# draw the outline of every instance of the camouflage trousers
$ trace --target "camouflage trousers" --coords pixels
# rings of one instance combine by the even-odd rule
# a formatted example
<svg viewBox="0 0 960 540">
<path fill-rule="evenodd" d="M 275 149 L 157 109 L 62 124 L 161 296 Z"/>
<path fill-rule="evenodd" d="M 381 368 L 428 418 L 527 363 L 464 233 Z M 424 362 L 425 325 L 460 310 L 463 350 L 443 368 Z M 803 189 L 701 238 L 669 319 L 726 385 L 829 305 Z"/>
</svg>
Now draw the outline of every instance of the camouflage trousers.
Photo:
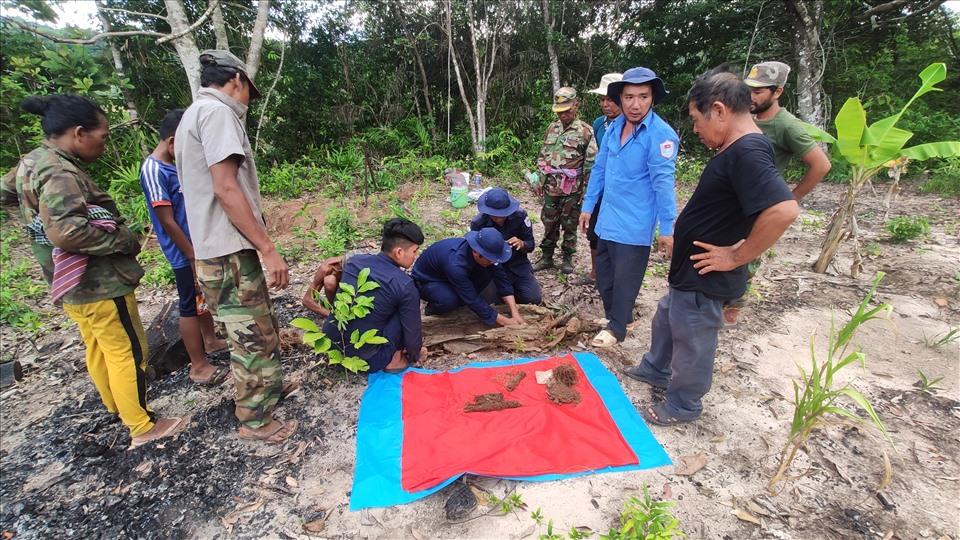
<svg viewBox="0 0 960 540">
<path fill-rule="evenodd" d="M 231 353 L 231 366 L 236 388 L 235 397 L 235 414 L 242 424 L 254 430 L 272 422 L 272 413 L 280 397 L 282 385 L 278 323 L 275 316 L 258 255 L 255 250 L 244 250 L 231 255 L 196 261 L 198 281 L 214 319 L 224 325 Z"/>
<path fill-rule="evenodd" d="M 544 226 L 544 236 L 540 246 L 544 253 L 552 255 L 556 248 L 562 230 L 562 251 L 564 255 L 573 255 L 576 251 L 578 222 L 581 205 L 582 193 L 576 192 L 569 195 L 545 195 L 541 215 L 541 220 Z"/>
</svg>

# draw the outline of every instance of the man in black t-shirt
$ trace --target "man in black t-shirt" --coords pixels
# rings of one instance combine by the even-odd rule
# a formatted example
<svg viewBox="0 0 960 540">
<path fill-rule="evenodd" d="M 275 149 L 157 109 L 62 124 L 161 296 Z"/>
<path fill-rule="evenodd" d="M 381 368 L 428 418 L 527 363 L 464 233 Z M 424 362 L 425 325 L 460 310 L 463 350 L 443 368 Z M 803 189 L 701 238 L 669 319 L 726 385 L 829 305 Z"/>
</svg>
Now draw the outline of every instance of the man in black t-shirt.
<svg viewBox="0 0 960 540">
<path fill-rule="evenodd" d="M 698 78 L 688 94 L 688 107 L 694 130 L 704 144 L 717 152 L 703 171 L 697 188 L 676 221 L 668 292 L 660 301 L 651 325 L 652 331 L 651 345 L 640 365 L 625 371 L 628 376 L 666 390 L 666 401 L 644 407 L 643 416 L 650 422 L 661 426 L 696 420 L 702 412 L 701 398 L 710 390 L 718 333 L 723 324 L 722 308 L 725 301 L 739 298 L 746 291 L 747 273 L 746 264 L 772 246 L 799 214 L 799 207 L 776 167 L 772 147 L 750 116 L 750 90 L 734 73 L 714 69 Z"/>
</svg>

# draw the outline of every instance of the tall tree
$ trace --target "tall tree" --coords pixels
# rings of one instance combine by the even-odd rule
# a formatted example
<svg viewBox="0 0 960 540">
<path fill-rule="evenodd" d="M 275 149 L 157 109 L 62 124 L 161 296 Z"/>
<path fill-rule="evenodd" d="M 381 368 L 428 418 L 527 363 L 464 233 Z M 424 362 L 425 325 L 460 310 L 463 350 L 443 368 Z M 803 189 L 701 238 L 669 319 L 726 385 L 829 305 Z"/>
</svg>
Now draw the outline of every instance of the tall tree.
<svg viewBox="0 0 960 540">
<path fill-rule="evenodd" d="M 554 19 L 550 11 L 550 0 L 541 0 L 543 18 L 546 35 L 547 50 L 549 59 L 551 79 L 554 93 L 560 88 L 560 79 L 558 58 L 554 46 Z"/>
<path fill-rule="evenodd" d="M 789 0 L 786 5 L 794 23 L 793 48 L 796 61 L 797 85 L 798 92 L 797 113 L 804 121 L 822 128 L 825 124 L 823 105 L 823 90 L 822 83 L 824 72 L 824 50 L 820 36 L 823 19 L 824 0 Z"/>
</svg>

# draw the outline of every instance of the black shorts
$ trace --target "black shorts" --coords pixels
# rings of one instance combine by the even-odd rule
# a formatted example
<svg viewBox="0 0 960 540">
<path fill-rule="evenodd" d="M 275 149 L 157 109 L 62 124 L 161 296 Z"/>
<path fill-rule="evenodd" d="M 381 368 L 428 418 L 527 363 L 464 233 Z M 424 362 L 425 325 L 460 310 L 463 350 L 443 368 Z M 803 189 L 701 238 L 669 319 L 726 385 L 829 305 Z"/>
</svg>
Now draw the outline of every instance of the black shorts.
<svg viewBox="0 0 960 540">
<path fill-rule="evenodd" d="M 180 317 L 197 317 L 197 294 L 195 278 L 191 265 L 185 267 L 173 269 L 179 298 L 179 313 Z"/>
<path fill-rule="evenodd" d="M 596 204 L 590 218 L 587 231 L 587 235 L 591 251 L 592 250 L 596 250 L 599 239 L 595 232 L 597 221 L 599 215 L 602 202 L 602 194 Z"/>
</svg>

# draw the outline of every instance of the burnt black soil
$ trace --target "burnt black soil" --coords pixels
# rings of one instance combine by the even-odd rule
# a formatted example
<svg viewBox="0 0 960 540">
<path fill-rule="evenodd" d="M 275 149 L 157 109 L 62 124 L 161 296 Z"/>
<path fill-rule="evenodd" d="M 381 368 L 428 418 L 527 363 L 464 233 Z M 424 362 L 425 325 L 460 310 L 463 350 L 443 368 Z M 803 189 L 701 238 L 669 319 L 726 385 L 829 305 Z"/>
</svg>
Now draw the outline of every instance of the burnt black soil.
<svg viewBox="0 0 960 540">
<path fill-rule="evenodd" d="M 289 457 L 303 441 L 322 441 L 307 451 L 321 451 L 326 421 L 322 416 L 333 396 L 317 382 L 325 376 L 343 380 L 330 369 L 306 371 L 302 390 L 280 403 L 278 413 L 282 417 L 299 419 L 299 432 L 282 446 L 242 441 L 235 436 L 238 428 L 232 400 L 226 398 L 204 409 L 194 410 L 191 424 L 179 436 L 128 451 L 129 433 L 119 421 L 106 412 L 91 385 L 81 407 L 72 402 L 58 407 L 51 415 L 25 428 L 29 430 L 28 440 L 8 454 L 0 455 L 2 504 L 0 508 L 0 529 L 16 533 L 17 538 L 180 538 L 193 536 L 198 528 L 228 513 L 244 501 L 253 501 L 266 490 L 283 490 L 284 476 L 296 476 L 303 462 L 289 463 Z M 233 535 L 256 537 L 273 516 L 268 507 L 250 515 L 249 521 L 235 525 Z M 175 392 L 191 384 L 185 369 L 151 385 L 149 397 Z M 316 360 L 310 352 L 284 355 L 284 370 L 286 375 Z M 304 315 L 285 307 L 292 302 L 285 295 L 275 301 L 282 328 L 292 317 Z M 282 472 L 265 478 L 276 478 L 273 485 L 263 485 L 264 471 L 274 468 Z M 344 384 L 365 384 L 362 377 L 349 377 Z M 9 401 L 3 404 L 9 415 L 18 405 Z"/>
</svg>

